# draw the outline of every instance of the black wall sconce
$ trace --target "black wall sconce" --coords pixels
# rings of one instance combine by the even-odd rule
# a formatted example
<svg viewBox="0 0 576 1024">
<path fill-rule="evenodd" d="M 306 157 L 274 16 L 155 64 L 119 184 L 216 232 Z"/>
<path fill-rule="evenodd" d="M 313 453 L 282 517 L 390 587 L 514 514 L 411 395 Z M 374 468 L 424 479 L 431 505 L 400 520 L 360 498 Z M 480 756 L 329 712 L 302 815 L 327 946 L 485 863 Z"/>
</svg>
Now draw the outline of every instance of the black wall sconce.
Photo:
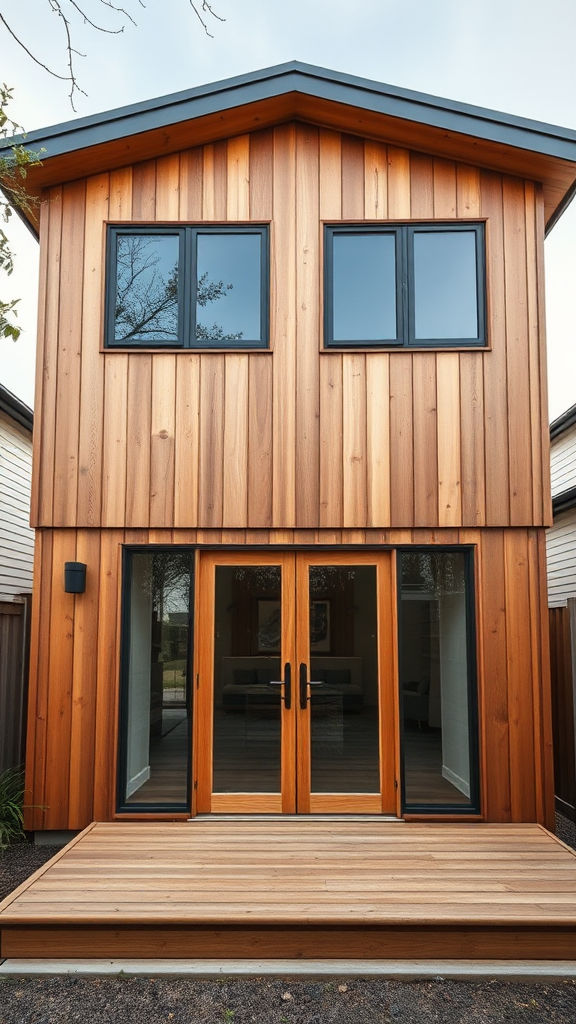
<svg viewBox="0 0 576 1024">
<path fill-rule="evenodd" d="M 64 589 L 66 593 L 71 593 L 76 594 L 85 592 L 86 586 L 86 564 L 79 562 L 65 562 L 64 583 Z"/>
</svg>

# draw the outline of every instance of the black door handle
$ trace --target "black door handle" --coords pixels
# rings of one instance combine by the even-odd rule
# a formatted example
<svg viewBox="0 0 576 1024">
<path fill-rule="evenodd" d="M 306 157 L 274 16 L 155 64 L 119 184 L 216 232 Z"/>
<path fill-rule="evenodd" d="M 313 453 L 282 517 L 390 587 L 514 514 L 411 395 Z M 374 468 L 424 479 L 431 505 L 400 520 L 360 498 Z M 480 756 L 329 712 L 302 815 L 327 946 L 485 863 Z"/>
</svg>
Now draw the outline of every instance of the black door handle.
<svg viewBox="0 0 576 1024">
<path fill-rule="evenodd" d="M 287 710 L 291 709 L 291 667 L 289 663 L 285 663 L 284 680 L 276 681 L 270 681 L 268 685 L 273 686 L 284 686 L 284 695 L 280 697 L 284 702 Z"/>
<path fill-rule="evenodd" d="M 305 663 L 301 663 L 299 670 L 299 685 L 300 707 L 301 710 L 306 710 L 308 698 L 307 691 L 307 667 Z"/>
</svg>

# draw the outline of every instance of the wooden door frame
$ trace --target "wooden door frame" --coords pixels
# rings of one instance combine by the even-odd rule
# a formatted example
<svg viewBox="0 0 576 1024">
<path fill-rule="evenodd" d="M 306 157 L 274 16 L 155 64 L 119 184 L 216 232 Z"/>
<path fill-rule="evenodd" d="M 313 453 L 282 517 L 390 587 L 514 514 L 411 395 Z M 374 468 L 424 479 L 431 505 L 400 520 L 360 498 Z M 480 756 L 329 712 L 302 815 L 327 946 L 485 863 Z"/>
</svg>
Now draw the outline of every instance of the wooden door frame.
<svg viewBox="0 0 576 1024">
<path fill-rule="evenodd" d="M 399 759 L 399 732 L 400 726 L 398 676 L 396 559 L 391 549 L 346 550 L 330 549 L 300 551 L 292 548 L 270 550 L 209 549 L 197 552 L 194 689 L 192 813 L 330 813 L 373 813 L 400 815 Z M 376 590 L 378 634 L 379 694 L 380 794 L 310 794 L 309 714 L 300 710 L 298 696 L 298 669 L 303 651 L 303 638 L 308 636 L 309 620 L 308 569 L 309 565 L 372 565 L 376 567 Z M 282 703 L 281 793 L 213 794 L 212 788 L 215 569 L 218 565 L 280 565 L 282 569 L 282 665 L 287 661 L 291 664 L 293 711 L 287 713 Z M 297 808 L 296 777 L 301 780 Z M 306 600 L 296 599 L 297 594 L 306 594 Z"/>
</svg>

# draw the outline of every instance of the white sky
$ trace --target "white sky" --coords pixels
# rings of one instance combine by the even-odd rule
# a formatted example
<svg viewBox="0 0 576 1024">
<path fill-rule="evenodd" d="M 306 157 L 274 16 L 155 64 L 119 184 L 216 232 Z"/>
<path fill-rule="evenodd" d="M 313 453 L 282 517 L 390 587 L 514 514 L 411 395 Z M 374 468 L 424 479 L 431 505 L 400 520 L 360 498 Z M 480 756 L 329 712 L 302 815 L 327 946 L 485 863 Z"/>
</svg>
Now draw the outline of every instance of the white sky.
<svg viewBox="0 0 576 1024">
<path fill-rule="evenodd" d="M 460 0 L 252 0 L 213 0 L 213 6 L 227 21 L 212 24 L 213 40 L 206 37 L 187 0 L 144 0 L 122 0 L 137 22 L 118 36 L 102 35 L 76 21 L 74 44 L 87 57 L 77 59 L 77 75 L 88 96 L 76 95 L 76 116 L 68 101 L 66 83 L 53 79 L 31 62 L 0 26 L 0 79 L 14 88 L 13 117 L 30 130 L 295 59 L 392 84 L 569 127 L 576 127 L 576 2 L 568 0 Z M 553 231 L 546 244 L 547 306 L 550 418 L 576 402 L 576 201 Z M 17 224 L 9 230 L 18 255 L 17 268 L 9 282 L 11 297 L 21 296 L 19 320 L 24 332 L 17 343 L 0 339 L 0 381 L 29 404 L 33 404 L 37 266 L 37 244 Z M 61 27 L 47 0 L 2 0 L 2 12 L 30 49 L 54 69 L 65 72 L 66 58 Z M 84 0 L 84 9 L 95 20 L 110 26 L 121 22 L 97 0 Z"/>
</svg>

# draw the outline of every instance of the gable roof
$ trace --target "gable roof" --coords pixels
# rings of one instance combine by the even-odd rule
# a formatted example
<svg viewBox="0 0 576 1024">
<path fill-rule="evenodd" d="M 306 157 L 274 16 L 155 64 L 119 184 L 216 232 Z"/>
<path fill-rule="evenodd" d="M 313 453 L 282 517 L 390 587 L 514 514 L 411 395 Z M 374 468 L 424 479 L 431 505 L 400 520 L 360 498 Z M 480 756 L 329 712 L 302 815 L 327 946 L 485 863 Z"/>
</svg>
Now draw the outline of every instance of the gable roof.
<svg viewBox="0 0 576 1024">
<path fill-rule="evenodd" d="M 548 230 L 570 202 L 576 187 L 576 131 L 392 86 L 294 61 L 262 70 L 27 133 L 24 144 L 32 150 L 43 149 L 42 166 L 28 170 L 27 187 L 37 193 L 46 186 L 120 167 L 142 160 L 291 120 L 300 120 L 533 179 L 543 183 Z"/>
</svg>

